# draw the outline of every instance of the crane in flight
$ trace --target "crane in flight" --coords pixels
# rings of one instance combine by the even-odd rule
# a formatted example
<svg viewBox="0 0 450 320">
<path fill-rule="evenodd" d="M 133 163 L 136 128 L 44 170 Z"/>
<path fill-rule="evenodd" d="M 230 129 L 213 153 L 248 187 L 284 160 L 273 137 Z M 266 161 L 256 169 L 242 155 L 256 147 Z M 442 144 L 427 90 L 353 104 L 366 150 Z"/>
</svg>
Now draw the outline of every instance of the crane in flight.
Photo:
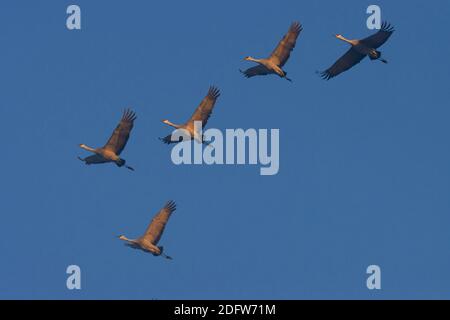
<svg viewBox="0 0 450 320">
<path fill-rule="evenodd" d="M 153 218 L 147 229 L 144 234 L 140 237 L 136 239 L 128 239 L 125 235 L 120 235 L 118 239 L 125 241 L 125 245 L 135 249 L 139 249 L 145 252 L 151 253 L 155 256 L 161 256 L 167 259 L 173 259 L 164 253 L 164 246 L 157 246 L 158 243 L 164 231 L 166 225 L 171 215 L 176 209 L 176 205 L 174 201 L 168 201 L 165 205 Z"/>
<path fill-rule="evenodd" d="M 126 161 L 119 157 L 126 145 L 133 127 L 136 116 L 134 112 L 126 108 L 121 119 L 121 120 L 113 132 L 106 145 L 100 148 L 92 148 L 84 144 L 78 145 L 82 148 L 95 154 L 85 158 L 77 157 L 87 165 L 113 162 L 119 167 L 125 166 L 125 167 L 133 171 L 135 170 L 131 167 L 126 165 Z"/>
<path fill-rule="evenodd" d="M 220 90 L 213 86 L 211 86 L 206 96 L 201 102 L 190 118 L 186 123 L 178 125 L 173 123 L 168 120 L 163 120 L 162 122 L 177 129 L 182 129 L 187 130 L 188 136 L 184 135 L 178 139 L 174 138 L 171 134 L 163 138 L 158 138 L 162 141 L 167 144 L 176 143 L 180 142 L 184 140 L 191 140 L 193 139 L 201 143 L 205 143 L 203 134 L 199 132 L 195 125 L 195 122 L 201 122 L 202 128 L 205 127 L 212 113 L 214 107 L 217 100 L 220 95 Z"/>
<path fill-rule="evenodd" d="M 287 72 L 282 69 L 289 58 L 291 52 L 295 47 L 297 38 L 302 30 L 302 25 L 298 22 L 293 22 L 288 31 L 268 58 L 264 59 L 257 59 L 250 56 L 245 57 L 244 60 L 251 61 L 259 64 L 244 71 L 240 70 L 243 75 L 248 78 L 261 75 L 275 74 L 282 78 L 284 78 L 289 81 L 293 81 L 287 77 Z"/>
<path fill-rule="evenodd" d="M 370 36 L 360 40 L 350 40 L 337 33 L 336 38 L 351 44 L 351 48 L 342 56 L 328 69 L 320 73 L 321 77 L 326 80 L 330 79 L 351 68 L 357 64 L 368 55 L 371 60 L 378 60 L 384 63 L 387 63 L 387 59 L 381 58 L 381 52 L 376 50 L 386 42 L 395 30 L 389 23 L 383 22 L 380 30 L 376 33 Z"/>
</svg>

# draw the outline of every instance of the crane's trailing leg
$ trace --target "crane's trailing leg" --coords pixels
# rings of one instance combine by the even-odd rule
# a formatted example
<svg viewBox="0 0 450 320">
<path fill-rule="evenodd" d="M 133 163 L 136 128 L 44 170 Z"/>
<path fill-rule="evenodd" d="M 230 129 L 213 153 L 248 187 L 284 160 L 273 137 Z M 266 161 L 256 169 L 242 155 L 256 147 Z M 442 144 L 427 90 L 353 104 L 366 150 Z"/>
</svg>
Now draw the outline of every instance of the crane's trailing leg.
<svg viewBox="0 0 450 320">
<path fill-rule="evenodd" d="M 162 253 L 161 256 L 169 260 L 173 260 L 173 258 L 167 255 Z"/>
<path fill-rule="evenodd" d="M 388 61 L 382 58 L 381 57 L 382 53 L 380 51 L 374 50 L 369 54 L 369 58 L 372 60 L 378 60 L 384 63 L 388 63 Z"/>
<path fill-rule="evenodd" d="M 126 165 L 126 161 L 123 159 L 119 158 L 119 159 L 115 161 L 116 165 L 119 167 L 125 166 L 125 168 L 130 169 L 128 170 L 134 171 L 134 168 L 130 167 L 131 166 Z"/>
<path fill-rule="evenodd" d="M 173 260 L 173 258 L 169 256 L 164 253 L 163 254 L 164 248 L 163 246 L 160 246 L 158 247 L 160 251 L 160 255 L 165 258 L 171 260 Z"/>
<path fill-rule="evenodd" d="M 279 74 L 281 78 L 284 78 L 290 82 L 292 82 L 292 79 L 288 78 L 287 76 L 287 72 L 286 72 L 283 70 L 281 70 L 281 74 Z"/>
</svg>

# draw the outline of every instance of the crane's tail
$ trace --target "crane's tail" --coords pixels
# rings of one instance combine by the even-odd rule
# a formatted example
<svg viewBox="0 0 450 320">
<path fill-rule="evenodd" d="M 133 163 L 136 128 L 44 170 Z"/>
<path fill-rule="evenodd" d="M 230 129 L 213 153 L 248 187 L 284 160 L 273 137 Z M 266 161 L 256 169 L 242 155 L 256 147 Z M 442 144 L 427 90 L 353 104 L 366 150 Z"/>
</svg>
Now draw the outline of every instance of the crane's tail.
<svg viewBox="0 0 450 320">
<path fill-rule="evenodd" d="M 121 167 L 125 165 L 126 161 L 123 159 L 119 158 L 119 159 L 115 161 L 116 165 L 119 167 Z"/>
</svg>

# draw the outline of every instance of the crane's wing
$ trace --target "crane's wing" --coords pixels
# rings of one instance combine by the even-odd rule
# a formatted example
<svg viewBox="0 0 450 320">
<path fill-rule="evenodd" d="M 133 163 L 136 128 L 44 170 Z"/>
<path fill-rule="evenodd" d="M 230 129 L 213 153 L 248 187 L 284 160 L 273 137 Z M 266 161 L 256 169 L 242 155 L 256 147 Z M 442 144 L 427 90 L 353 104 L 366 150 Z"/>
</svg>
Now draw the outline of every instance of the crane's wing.
<svg viewBox="0 0 450 320">
<path fill-rule="evenodd" d="M 220 93 L 219 89 L 213 86 L 212 85 L 209 89 L 208 93 L 197 108 L 191 117 L 188 122 L 201 121 L 203 127 L 205 126 L 213 110 L 215 103 L 217 99 L 220 95 Z"/>
<path fill-rule="evenodd" d="M 328 80 L 332 78 L 349 69 L 360 62 L 366 55 L 360 53 L 353 49 L 353 46 L 329 68 L 321 73 L 320 74 L 323 79 Z"/>
<path fill-rule="evenodd" d="M 374 48 L 375 49 L 379 47 L 385 43 L 389 38 L 395 30 L 394 29 L 389 23 L 385 22 L 383 22 L 380 30 L 376 33 L 368 37 L 361 40 L 362 43 L 370 48 Z"/>
<path fill-rule="evenodd" d="M 106 159 L 100 155 L 96 154 L 92 155 L 83 159 L 82 158 L 78 158 L 83 161 L 87 164 L 97 164 L 109 162 L 110 161 Z"/>
<path fill-rule="evenodd" d="M 154 217 L 151 222 L 146 231 L 143 237 L 144 238 L 149 241 L 153 244 L 156 245 L 159 241 L 164 231 L 166 225 L 171 215 L 176 209 L 176 205 L 174 201 L 168 201 L 165 205 Z"/>
<path fill-rule="evenodd" d="M 244 71 L 240 70 L 241 74 L 242 72 L 246 78 L 250 78 L 254 76 L 261 75 L 265 75 L 273 73 L 273 72 L 266 68 L 265 66 L 261 65 L 256 65 L 258 66 L 251 67 Z"/>
<path fill-rule="evenodd" d="M 269 58 L 271 60 L 276 64 L 281 67 L 286 63 L 290 56 L 291 51 L 293 50 L 296 44 L 297 37 L 303 29 L 301 24 L 299 22 L 295 22 L 291 24 L 291 25 L 288 31 L 273 52 Z"/>
<path fill-rule="evenodd" d="M 120 122 L 117 126 L 114 131 L 104 148 L 113 151 L 116 155 L 120 155 L 120 154 L 126 145 L 129 138 L 130 133 L 133 127 L 136 116 L 134 112 L 129 109 L 124 111 L 122 118 Z"/>
</svg>

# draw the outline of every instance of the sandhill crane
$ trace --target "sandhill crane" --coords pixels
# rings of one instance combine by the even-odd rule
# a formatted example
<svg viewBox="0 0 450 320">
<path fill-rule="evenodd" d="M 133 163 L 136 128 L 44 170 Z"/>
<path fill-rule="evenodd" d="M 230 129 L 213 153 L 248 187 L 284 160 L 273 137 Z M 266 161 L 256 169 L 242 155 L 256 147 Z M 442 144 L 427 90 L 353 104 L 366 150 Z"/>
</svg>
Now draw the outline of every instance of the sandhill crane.
<svg viewBox="0 0 450 320">
<path fill-rule="evenodd" d="M 378 48 L 386 42 L 394 31 L 394 29 L 388 22 L 383 22 L 380 30 L 376 33 L 366 38 L 359 40 L 349 40 L 339 34 L 335 37 L 350 44 L 351 48 L 328 69 L 320 73 L 323 79 L 329 80 L 330 79 L 351 68 L 367 56 L 372 60 L 379 60 L 384 63 L 388 63 L 386 59 L 381 58 L 381 52 L 376 50 Z"/>
<path fill-rule="evenodd" d="M 90 152 L 94 153 L 94 155 L 84 158 L 77 157 L 82 161 L 85 162 L 86 165 L 113 162 L 120 167 L 124 166 L 129 169 L 135 171 L 132 167 L 125 165 L 126 161 L 118 156 L 120 155 L 126 145 L 136 117 L 135 113 L 127 108 L 123 114 L 121 120 L 115 129 L 105 146 L 98 148 L 91 148 L 84 144 L 78 145 L 82 148 Z"/>
<path fill-rule="evenodd" d="M 206 125 L 215 105 L 216 101 L 220 95 L 219 89 L 211 85 L 207 94 L 190 118 L 187 122 L 181 125 L 174 124 L 168 120 L 163 120 L 162 122 L 177 129 L 183 129 L 187 131 L 190 136 L 190 140 L 194 139 L 201 143 L 205 143 L 204 138 L 202 134 L 198 132 L 198 128 L 195 127 L 195 122 L 201 122 L 202 128 Z M 167 144 L 181 142 L 183 139 L 181 136 L 179 140 L 172 139 L 172 134 L 162 138 L 158 138 L 162 141 Z M 183 137 L 188 140 L 189 137 Z"/>
<path fill-rule="evenodd" d="M 285 79 L 289 81 L 293 81 L 287 77 L 287 72 L 282 69 L 285 64 L 289 58 L 291 52 L 295 47 L 297 38 L 302 30 L 302 26 L 299 22 L 295 22 L 291 24 L 291 26 L 286 34 L 272 53 L 270 57 L 266 59 L 256 59 L 248 55 L 244 60 L 251 61 L 258 63 L 259 65 L 250 68 L 244 71 L 240 70 L 241 74 L 242 73 L 248 78 L 259 75 L 276 74 L 280 77 Z"/>
<path fill-rule="evenodd" d="M 119 236 L 119 239 L 125 241 L 125 245 L 129 246 L 135 249 L 139 249 L 153 254 L 155 256 L 162 256 L 168 259 L 173 259 L 170 257 L 163 253 L 165 247 L 157 245 L 164 231 L 166 225 L 171 215 L 176 209 L 176 204 L 172 201 L 168 201 L 165 205 L 153 218 L 143 236 L 139 238 L 135 239 L 129 239 L 123 235 Z"/>
</svg>

